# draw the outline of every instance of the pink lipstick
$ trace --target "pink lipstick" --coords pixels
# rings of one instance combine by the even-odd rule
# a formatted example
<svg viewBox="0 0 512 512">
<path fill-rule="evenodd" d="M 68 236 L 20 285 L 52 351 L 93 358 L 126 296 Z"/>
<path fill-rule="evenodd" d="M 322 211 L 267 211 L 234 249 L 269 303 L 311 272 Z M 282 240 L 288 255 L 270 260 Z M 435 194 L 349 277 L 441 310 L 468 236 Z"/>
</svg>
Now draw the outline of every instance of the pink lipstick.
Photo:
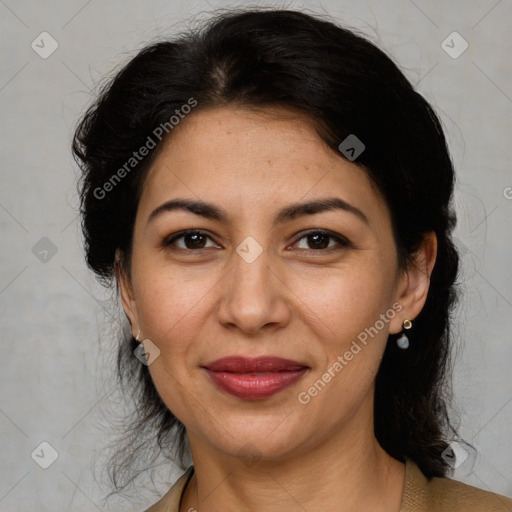
<svg viewBox="0 0 512 512">
<path fill-rule="evenodd" d="M 309 367 L 298 362 L 277 357 L 268 357 L 249 358 L 238 356 L 232 356 L 219 359 L 204 366 L 214 384 L 222 390 L 239 398 L 252 400 L 267 398 L 279 392 L 292 384 L 302 377 Z"/>
</svg>

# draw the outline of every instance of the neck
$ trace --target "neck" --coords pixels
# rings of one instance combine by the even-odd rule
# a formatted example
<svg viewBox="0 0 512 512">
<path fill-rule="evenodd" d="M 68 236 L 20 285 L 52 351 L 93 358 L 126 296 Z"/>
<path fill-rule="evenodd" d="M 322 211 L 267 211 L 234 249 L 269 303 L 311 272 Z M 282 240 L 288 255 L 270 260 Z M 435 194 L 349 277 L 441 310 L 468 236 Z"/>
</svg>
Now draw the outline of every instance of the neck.
<svg viewBox="0 0 512 512">
<path fill-rule="evenodd" d="M 305 510 L 311 511 L 330 510 L 345 512 L 356 510 L 378 512 L 399 512 L 405 475 L 405 465 L 384 452 L 374 436 L 372 423 L 371 428 L 350 432 L 348 427 L 319 445 L 302 453 L 277 460 L 262 459 L 243 462 L 238 458 L 218 453 L 208 444 L 189 434 L 189 440 L 194 462 L 194 474 L 183 496 L 180 511 L 187 511 L 192 508 L 198 511 L 215 512 L 229 510 L 244 510 L 250 512 L 280 512 L 284 509 Z"/>
</svg>

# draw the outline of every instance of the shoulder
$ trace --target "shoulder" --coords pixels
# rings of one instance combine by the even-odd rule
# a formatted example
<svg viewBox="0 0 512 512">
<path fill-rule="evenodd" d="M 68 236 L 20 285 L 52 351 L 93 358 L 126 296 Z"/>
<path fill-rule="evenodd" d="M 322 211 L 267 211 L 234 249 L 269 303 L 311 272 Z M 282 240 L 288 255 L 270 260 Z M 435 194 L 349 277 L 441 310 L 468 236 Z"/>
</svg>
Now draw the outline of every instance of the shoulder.
<svg viewBox="0 0 512 512">
<path fill-rule="evenodd" d="M 144 512 L 178 512 L 181 498 L 185 488 L 194 471 L 194 467 L 191 464 L 187 469 L 165 495 L 157 502 Z"/>
<path fill-rule="evenodd" d="M 406 473 L 404 490 L 400 512 L 465 512 L 469 511 L 478 512 L 512 512 L 512 499 L 448 478 L 433 477 L 429 480 L 412 460 L 406 459 Z"/>
</svg>

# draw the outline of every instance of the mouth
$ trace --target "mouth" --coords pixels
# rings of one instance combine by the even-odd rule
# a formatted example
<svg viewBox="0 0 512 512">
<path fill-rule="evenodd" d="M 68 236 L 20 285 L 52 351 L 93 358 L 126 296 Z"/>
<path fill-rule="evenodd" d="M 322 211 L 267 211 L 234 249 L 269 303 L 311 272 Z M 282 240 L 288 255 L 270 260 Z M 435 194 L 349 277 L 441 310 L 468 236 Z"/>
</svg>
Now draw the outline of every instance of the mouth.
<svg viewBox="0 0 512 512">
<path fill-rule="evenodd" d="M 212 382 L 222 391 L 242 399 L 254 400 L 267 398 L 285 389 L 295 383 L 308 371 L 310 367 L 299 362 L 277 357 L 271 357 L 247 358 L 239 356 L 231 356 L 216 360 L 202 367 L 208 374 Z"/>
</svg>

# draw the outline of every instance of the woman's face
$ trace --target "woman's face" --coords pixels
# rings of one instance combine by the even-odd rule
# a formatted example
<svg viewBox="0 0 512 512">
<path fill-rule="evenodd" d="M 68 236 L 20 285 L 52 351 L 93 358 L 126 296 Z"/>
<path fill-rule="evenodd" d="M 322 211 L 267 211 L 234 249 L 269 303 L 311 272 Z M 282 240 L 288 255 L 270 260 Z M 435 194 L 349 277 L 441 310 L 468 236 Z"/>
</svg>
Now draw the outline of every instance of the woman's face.
<svg viewBox="0 0 512 512">
<path fill-rule="evenodd" d="M 164 404 L 185 424 L 189 437 L 227 454 L 276 459 L 310 449 L 340 432 L 372 425 L 374 381 L 389 333 L 399 333 L 403 319 L 415 317 L 421 307 L 410 300 L 411 278 L 399 270 L 388 207 L 360 168 L 336 154 L 321 141 L 305 118 L 286 110 L 272 110 L 277 116 L 229 107 L 194 112 L 175 128 L 147 175 L 136 218 L 130 280 L 121 276 L 123 305 L 131 320 L 134 333 L 152 342 L 161 352 L 148 368 Z M 299 207 L 311 201 L 339 201 L 332 208 Z M 190 210 L 172 205 L 177 199 L 198 204 Z M 288 360 L 259 362 L 253 359 L 268 356 Z M 237 359 L 217 361 L 235 356 L 249 359 L 244 362 Z"/>
</svg>

